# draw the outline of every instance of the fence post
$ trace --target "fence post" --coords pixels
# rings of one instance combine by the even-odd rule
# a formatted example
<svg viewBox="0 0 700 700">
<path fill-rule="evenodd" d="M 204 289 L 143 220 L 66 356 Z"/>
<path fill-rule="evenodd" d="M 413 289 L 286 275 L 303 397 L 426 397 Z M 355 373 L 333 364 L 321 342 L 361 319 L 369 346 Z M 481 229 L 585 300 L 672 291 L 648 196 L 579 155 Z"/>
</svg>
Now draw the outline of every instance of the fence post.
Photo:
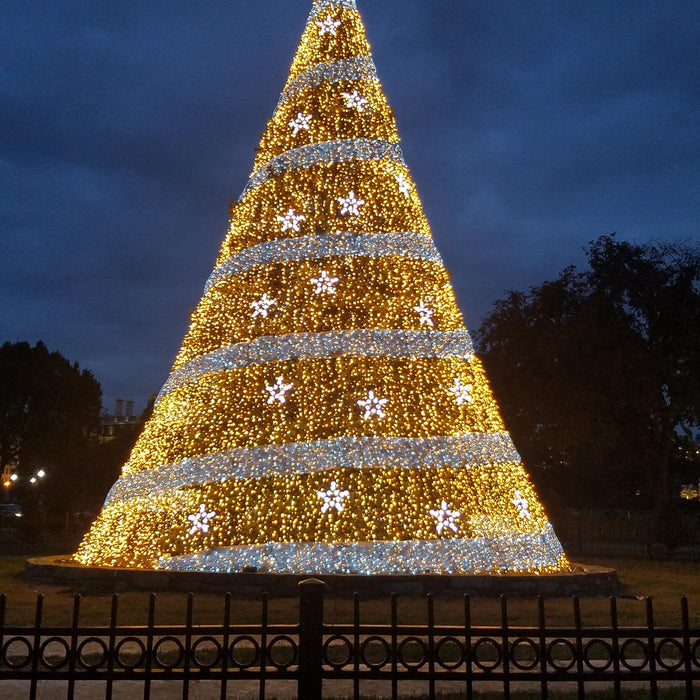
<svg viewBox="0 0 700 700">
<path fill-rule="evenodd" d="M 326 584 L 322 581 L 315 579 L 308 579 L 299 583 L 299 660 L 298 697 L 307 700 L 322 700 L 322 684 L 323 622 L 323 607 Z"/>
</svg>

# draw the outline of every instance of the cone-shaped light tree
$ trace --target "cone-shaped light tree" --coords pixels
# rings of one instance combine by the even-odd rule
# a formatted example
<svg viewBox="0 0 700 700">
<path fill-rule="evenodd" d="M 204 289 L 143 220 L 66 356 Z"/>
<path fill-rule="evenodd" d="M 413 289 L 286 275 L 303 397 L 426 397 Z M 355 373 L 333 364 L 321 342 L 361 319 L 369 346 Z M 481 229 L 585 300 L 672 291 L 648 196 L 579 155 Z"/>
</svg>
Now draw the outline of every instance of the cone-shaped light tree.
<svg viewBox="0 0 700 700">
<path fill-rule="evenodd" d="M 261 140 L 252 175 L 231 216 L 229 233 L 154 412 L 75 558 L 85 564 L 236 572 L 246 567 L 279 572 L 350 572 L 354 573 L 544 571 L 567 569 L 568 563 L 503 423 L 472 345 L 400 147 L 395 121 L 381 88 L 355 0 L 315 0 L 278 106 Z"/>
</svg>

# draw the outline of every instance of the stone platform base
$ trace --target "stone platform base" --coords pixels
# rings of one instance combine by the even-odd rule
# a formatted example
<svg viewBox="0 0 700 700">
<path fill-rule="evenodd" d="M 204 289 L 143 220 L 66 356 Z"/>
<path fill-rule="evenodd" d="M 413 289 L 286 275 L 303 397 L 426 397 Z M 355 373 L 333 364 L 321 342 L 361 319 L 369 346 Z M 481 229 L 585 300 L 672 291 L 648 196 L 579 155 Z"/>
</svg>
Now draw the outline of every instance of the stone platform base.
<svg viewBox="0 0 700 700">
<path fill-rule="evenodd" d="M 514 574 L 492 575 L 408 575 L 404 574 L 364 576 L 360 575 L 312 575 L 326 583 L 328 596 L 345 597 L 357 592 L 367 597 L 385 597 L 392 593 L 404 596 L 423 596 L 428 593 L 441 597 L 457 597 L 467 594 L 481 597 L 504 595 L 515 597 L 543 596 L 558 597 L 601 595 L 615 595 L 620 587 L 617 574 L 613 569 L 575 564 L 574 572 L 532 575 Z M 298 583 L 312 576 L 305 575 L 262 573 L 220 573 L 89 567 L 72 562 L 68 555 L 28 559 L 24 575 L 35 581 L 66 585 L 86 593 L 105 593 L 144 590 L 151 592 L 230 592 L 237 597 L 258 597 L 265 591 L 273 597 L 297 597 Z"/>
</svg>

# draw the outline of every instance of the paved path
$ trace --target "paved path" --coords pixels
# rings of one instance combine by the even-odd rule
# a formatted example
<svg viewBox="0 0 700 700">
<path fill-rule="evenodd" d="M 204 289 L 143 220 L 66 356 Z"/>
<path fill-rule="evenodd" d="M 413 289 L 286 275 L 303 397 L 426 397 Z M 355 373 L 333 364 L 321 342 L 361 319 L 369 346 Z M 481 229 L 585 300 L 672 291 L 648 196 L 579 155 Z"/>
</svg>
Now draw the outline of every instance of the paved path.
<svg viewBox="0 0 700 700">
<path fill-rule="evenodd" d="M 266 700 L 297 700 L 295 681 L 268 681 L 266 685 Z M 179 700 L 182 696 L 182 685 L 176 681 L 154 681 L 151 685 L 151 700 Z M 226 700 L 259 700 L 259 681 L 239 681 L 229 687 Z M 27 700 L 29 696 L 29 682 L 22 681 L 2 680 L 0 684 L 0 699 L 5 700 Z M 191 681 L 189 700 L 220 700 L 220 690 L 218 682 Z M 361 683 L 362 700 L 385 700 L 391 698 L 391 687 L 389 682 L 368 680 Z M 66 700 L 67 683 L 59 681 L 41 681 L 38 686 L 37 700 Z M 112 699 L 117 700 L 138 700 L 143 697 L 143 686 L 138 682 L 114 683 Z M 76 683 L 75 700 L 99 700 L 104 697 L 105 684 L 100 682 Z M 352 682 L 340 681 L 326 681 L 324 685 L 324 698 L 342 699 L 353 697 Z M 404 682 L 399 685 L 399 698 L 427 698 L 428 685 L 422 682 Z M 548 683 L 550 692 L 571 694 L 572 700 L 576 697 L 576 683 Z M 439 693 L 452 693 L 453 697 L 464 689 L 461 683 L 438 682 L 435 690 Z M 481 692 L 501 690 L 500 684 L 474 683 L 474 689 Z M 511 683 L 511 690 L 538 690 L 537 684 Z M 649 690 L 648 684 L 624 683 L 625 690 L 635 686 L 641 690 Z M 683 688 L 682 682 L 663 685 Z M 593 684 L 596 690 L 604 689 L 598 684 Z"/>
<path fill-rule="evenodd" d="M 266 685 L 266 700 L 297 700 L 296 681 L 268 681 Z M 178 681 L 154 681 L 151 685 L 151 700 L 177 700 L 182 697 L 182 687 Z M 229 686 L 226 700 L 258 700 L 259 681 L 239 681 Z M 29 682 L 2 680 L 0 684 L 0 699 L 5 700 L 27 700 L 29 696 Z M 220 695 L 219 683 L 200 682 L 190 682 L 189 700 L 219 700 Z M 40 681 L 37 696 L 39 700 L 65 700 L 67 683 L 60 681 Z M 113 684 L 113 700 L 136 700 L 142 697 L 143 687 L 139 682 L 123 682 Z M 76 700 L 97 700 L 104 698 L 105 684 L 101 682 L 76 683 L 76 691 L 74 696 Z M 363 698 L 391 698 L 391 688 L 389 683 L 381 681 L 364 681 L 361 686 Z M 327 681 L 324 685 L 324 697 L 333 698 L 352 698 L 352 683 L 341 681 Z M 412 683 L 400 684 L 401 697 L 427 697 L 427 683 Z M 457 691 L 459 685 L 451 684 L 438 685 L 441 689 Z"/>
</svg>

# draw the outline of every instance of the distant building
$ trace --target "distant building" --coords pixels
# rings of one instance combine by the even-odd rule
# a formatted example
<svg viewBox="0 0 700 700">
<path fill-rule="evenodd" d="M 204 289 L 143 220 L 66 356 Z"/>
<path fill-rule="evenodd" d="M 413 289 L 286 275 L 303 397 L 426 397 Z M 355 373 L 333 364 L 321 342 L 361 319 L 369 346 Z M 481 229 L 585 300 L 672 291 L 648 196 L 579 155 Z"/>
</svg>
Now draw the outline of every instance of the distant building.
<svg viewBox="0 0 700 700">
<path fill-rule="evenodd" d="M 2 474 L 3 500 L 10 500 L 10 490 L 14 481 L 18 477 L 13 476 L 17 466 L 13 464 L 5 464 Z"/>
<path fill-rule="evenodd" d="M 101 414 L 99 427 L 97 433 L 100 439 L 104 441 L 108 441 L 126 433 L 135 433 L 140 431 L 145 421 L 146 413 L 150 413 L 155 397 L 151 396 L 148 404 L 144 412 L 138 415 L 134 413 L 134 400 L 116 399 L 114 403 L 114 411 L 111 415 L 105 411 Z"/>
<path fill-rule="evenodd" d="M 680 497 L 685 500 L 700 500 L 700 481 L 695 484 L 685 484 L 681 486 Z"/>
</svg>

